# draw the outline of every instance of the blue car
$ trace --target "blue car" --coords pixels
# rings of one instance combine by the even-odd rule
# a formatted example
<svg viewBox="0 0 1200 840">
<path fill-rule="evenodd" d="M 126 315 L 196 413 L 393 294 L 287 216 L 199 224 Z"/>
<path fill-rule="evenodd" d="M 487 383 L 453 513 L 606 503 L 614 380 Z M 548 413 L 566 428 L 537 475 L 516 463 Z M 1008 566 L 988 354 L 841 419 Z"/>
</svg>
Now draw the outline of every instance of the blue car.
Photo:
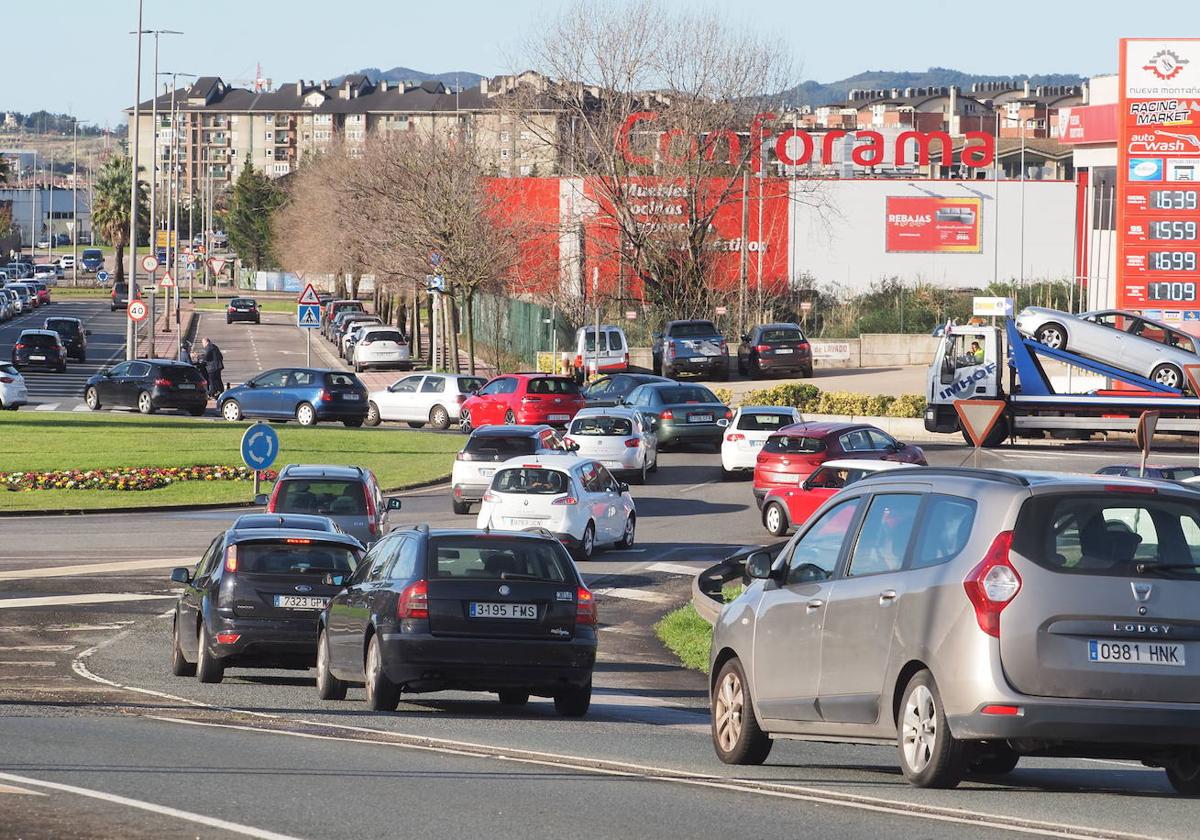
<svg viewBox="0 0 1200 840">
<path fill-rule="evenodd" d="M 368 392 L 362 382 L 352 373 L 326 369 L 302 368 L 279 368 L 264 372 L 244 384 L 225 390 L 218 399 L 218 410 L 225 419 L 234 422 L 247 418 L 261 418 L 277 420 L 295 420 L 306 427 L 322 421 L 341 421 L 346 427 L 361 427 L 368 413 Z"/>
</svg>

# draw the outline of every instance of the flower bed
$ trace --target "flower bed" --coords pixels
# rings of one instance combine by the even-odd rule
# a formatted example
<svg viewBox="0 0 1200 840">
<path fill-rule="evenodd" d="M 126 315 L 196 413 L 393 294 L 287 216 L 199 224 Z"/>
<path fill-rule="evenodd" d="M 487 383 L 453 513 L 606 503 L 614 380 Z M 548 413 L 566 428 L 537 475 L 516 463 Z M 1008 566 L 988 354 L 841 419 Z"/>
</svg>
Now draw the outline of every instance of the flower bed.
<svg viewBox="0 0 1200 840">
<path fill-rule="evenodd" d="M 254 479 L 254 471 L 244 466 L 201 465 L 188 467 L 154 468 L 130 468 L 0 473 L 0 486 L 11 491 L 44 490 L 104 490 L 139 491 L 156 489 L 180 482 L 249 481 Z M 277 471 L 267 470 L 260 474 L 265 481 L 275 481 Z"/>
</svg>

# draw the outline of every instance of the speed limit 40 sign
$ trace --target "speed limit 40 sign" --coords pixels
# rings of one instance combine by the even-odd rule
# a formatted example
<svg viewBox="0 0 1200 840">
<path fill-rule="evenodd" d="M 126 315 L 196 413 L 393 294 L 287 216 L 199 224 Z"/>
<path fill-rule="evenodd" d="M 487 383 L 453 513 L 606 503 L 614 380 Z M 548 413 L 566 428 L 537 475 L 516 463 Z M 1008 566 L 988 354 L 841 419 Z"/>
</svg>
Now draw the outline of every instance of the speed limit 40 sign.
<svg viewBox="0 0 1200 840">
<path fill-rule="evenodd" d="M 140 299 L 134 299 L 129 301 L 127 308 L 128 317 L 135 322 L 142 322 L 148 315 L 148 308 L 145 302 Z"/>
</svg>

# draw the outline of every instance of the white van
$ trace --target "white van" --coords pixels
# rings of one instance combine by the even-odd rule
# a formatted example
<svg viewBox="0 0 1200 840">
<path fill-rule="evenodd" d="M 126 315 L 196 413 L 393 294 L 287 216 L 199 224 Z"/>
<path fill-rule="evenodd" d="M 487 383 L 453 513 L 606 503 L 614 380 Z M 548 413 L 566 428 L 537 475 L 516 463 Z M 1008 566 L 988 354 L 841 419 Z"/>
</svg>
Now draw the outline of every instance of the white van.
<svg viewBox="0 0 1200 840">
<path fill-rule="evenodd" d="M 629 351 L 627 341 L 622 329 L 616 326 L 601 324 L 599 328 L 599 347 L 597 352 L 596 341 L 596 326 L 588 326 L 578 329 L 576 333 L 576 349 L 574 361 L 574 367 L 577 372 L 596 374 L 627 371 L 629 367 Z"/>
</svg>

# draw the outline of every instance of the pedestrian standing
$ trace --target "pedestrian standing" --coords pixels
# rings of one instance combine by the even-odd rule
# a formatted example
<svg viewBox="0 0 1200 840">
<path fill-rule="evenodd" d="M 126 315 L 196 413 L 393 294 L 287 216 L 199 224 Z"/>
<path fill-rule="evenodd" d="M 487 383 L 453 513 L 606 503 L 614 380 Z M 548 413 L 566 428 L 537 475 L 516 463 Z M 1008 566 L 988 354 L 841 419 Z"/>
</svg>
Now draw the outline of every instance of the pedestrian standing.
<svg viewBox="0 0 1200 840">
<path fill-rule="evenodd" d="M 223 355 L 219 347 L 205 337 L 202 341 L 203 350 L 202 363 L 207 373 L 209 388 L 209 395 L 214 398 L 218 398 L 224 389 L 222 377 L 223 366 Z"/>
<path fill-rule="evenodd" d="M 181 341 L 177 360 L 182 363 L 193 364 L 193 360 L 191 354 L 191 347 L 189 342 L 185 341 Z"/>
</svg>

